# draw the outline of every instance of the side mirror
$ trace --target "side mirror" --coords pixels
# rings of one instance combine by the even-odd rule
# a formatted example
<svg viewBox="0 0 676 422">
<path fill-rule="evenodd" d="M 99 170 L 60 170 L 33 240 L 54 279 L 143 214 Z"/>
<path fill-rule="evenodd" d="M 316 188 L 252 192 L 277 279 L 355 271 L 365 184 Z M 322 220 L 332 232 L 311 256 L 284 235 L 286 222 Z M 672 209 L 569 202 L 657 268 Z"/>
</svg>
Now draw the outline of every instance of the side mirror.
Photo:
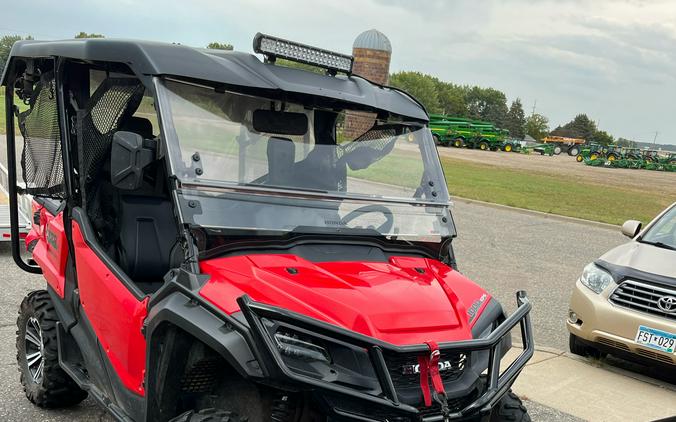
<svg viewBox="0 0 676 422">
<path fill-rule="evenodd" d="M 635 220 L 627 220 L 622 226 L 621 230 L 622 234 L 630 238 L 634 238 L 640 231 L 642 227 L 642 222 Z"/>
<path fill-rule="evenodd" d="M 133 132 L 119 131 L 114 134 L 112 143 L 111 156 L 111 181 L 114 186 L 120 189 L 129 190 L 136 190 L 142 186 L 144 169 L 155 160 L 155 152 L 149 142 L 145 142 L 142 136 Z"/>
</svg>

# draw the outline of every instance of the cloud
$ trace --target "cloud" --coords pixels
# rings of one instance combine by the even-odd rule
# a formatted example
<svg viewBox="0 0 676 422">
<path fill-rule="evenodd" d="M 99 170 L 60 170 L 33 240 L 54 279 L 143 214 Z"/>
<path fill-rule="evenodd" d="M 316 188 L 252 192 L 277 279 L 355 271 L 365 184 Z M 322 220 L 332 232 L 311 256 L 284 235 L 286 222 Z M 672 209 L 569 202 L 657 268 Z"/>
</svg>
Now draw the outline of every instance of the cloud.
<svg viewBox="0 0 676 422">
<path fill-rule="evenodd" d="M 537 110 L 549 116 L 553 125 L 564 123 L 578 113 L 585 112 L 616 136 L 635 137 L 657 130 L 661 140 L 676 143 L 676 127 L 671 127 L 676 84 L 676 2 L 665 0 L 509 0 L 408 1 L 402 0 L 344 0 L 340 2 L 304 0 L 273 1 L 269 0 L 204 0 L 172 3 L 158 0 L 78 1 L 56 3 L 48 0 L 32 0 L 31 9 L 41 13 L 27 14 L 7 0 L 0 0 L 5 4 L 0 32 L 31 32 L 41 38 L 68 38 L 80 31 L 103 33 L 108 36 L 157 40 L 202 46 L 211 41 L 231 42 L 237 50 L 250 51 L 253 35 L 259 31 L 349 53 L 353 39 L 362 31 L 375 28 L 385 33 L 393 44 L 392 70 L 420 70 L 454 83 L 490 86 L 502 90 L 512 99 L 520 97 L 527 108 L 537 99 Z"/>
</svg>

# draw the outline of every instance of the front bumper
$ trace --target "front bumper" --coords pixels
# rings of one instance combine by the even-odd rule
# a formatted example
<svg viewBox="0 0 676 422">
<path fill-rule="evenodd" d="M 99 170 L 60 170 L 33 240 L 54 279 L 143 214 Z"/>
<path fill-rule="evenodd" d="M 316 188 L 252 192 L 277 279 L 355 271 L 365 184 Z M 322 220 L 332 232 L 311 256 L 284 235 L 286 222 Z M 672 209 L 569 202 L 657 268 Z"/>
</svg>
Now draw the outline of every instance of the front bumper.
<svg viewBox="0 0 676 422">
<path fill-rule="evenodd" d="M 665 364 L 676 365 L 676 355 L 638 345 L 634 340 L 640 325 L 646 326 L 672 333 L 676 333 L 676 323 L 648 314 L 614 305 L 607 299 L 616 286 L 612 285 L 600 294 L 595 293 L 585 286 L 578 280 L 573 291 L 570 304 L 571 311 L 575 312 L 579 319 L 576 324 L 567 319 L 566 324 L 569 332 L 595 346 L 620 354 L 631 354 L 643 359 L 648 359 Z"/>
<path fill-rule="evenodd" d="M 382 421 L 386 420 L 431 422 L 443 420 L 443 416 L 432 408 L 420 409 L 406 399 L 408 391 L 404 391 L 393 381 L 392 368 L 387 365 L 398 357 L 422 355 L 430 352 L 426 344 L 397 346 L 280 308 L 252 301 L 247 295 L 238 299 L 240 308 L 249 325 L 259 361 L 267 382 L 298 389 L 315 392 L 336 417 L 364 421 Z M 445 383 L 449 402 L 453 402 L 451 418 L 460 419 L 487 414 L 509 389 L 534 352 L 532 329 L 529 313 L 532 307 L 525 292 L 521 291 L 516 293 L 518 309 L 484 338 L 454 342 L 440 343 L 439 348 L 442 354 L 463 354 L 471 362 L 485 362 L 482 369 L 477 369 L 476 364 L 469 364 L 463 375 L 455 382 Z M 320 379 L 292 369 L 287 365 L 270 331 L 270 321 L 275 321 L 298 330 L 361 350 L 367 354 L 370 367 L 364 372 L 373 374 L 373 388 L 359 389 L 325 379 Z M 500 366 L 504 346 L 511 338 L 511 330 L 519 324 L 524 351 L 502 372 Z"/>
</svg>

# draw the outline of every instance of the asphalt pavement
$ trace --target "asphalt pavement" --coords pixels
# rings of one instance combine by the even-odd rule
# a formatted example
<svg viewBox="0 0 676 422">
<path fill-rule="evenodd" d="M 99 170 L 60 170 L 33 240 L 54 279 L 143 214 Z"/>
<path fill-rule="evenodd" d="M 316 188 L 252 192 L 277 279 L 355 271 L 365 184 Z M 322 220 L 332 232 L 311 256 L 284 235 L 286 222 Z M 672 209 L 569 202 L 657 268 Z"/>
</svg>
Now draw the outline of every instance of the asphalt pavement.
<svg viewBox="0 0 676 422">
<path fill-rule="evenodd" d="M 479 284 L 502 303 L 506 310 L 510 312 L 516 308 L 515 291 L 526 290 L 533 304 L 532 318 L 536 345 L 563 350 L 568 350 L 568 334 L 565 327 L 569 301 L 575 282 L 585 266 L 610 249 L 628 240 L 620 232 L 619 227 L 584 222 L 501 207 L 481 205 L 461 199 L 455 199 L 453 213 L 458 233 L 454 248 L 460 271 Z"/>
<path fill-rule="evenodd" d="M 533 317 L 534 331 L 537 345 L 567 350 L 567 335 L 564 324 L 571 289 L 582 268 L 589 262 L 610 248 L 624 241 L 618 229 L 614 229 L 525 213 L 518 211 L 473 204 L 458 200 L 454 207 L 454 214 L 459 233 L 456 246 L 456 252 L 461 271 L 483 286 L 504 304 L 509 312 L 515 308 L 515 290 L 526 289 L 534 304 Z M 8 244 L 0 244 L 0 366 L 0 421 L 111 421 L 90 399 L 72 409 L 44 411 L 33 406 L 25 399 L 19 383 L 15 357 L 15 321 L 19 302 L 28 291 L 44 287 L 41 277 L 24 273 L 13 264 Z M 535 421 L 575 421 L 582 420 L 528 400 L 526 404 Z"/>
</svg>

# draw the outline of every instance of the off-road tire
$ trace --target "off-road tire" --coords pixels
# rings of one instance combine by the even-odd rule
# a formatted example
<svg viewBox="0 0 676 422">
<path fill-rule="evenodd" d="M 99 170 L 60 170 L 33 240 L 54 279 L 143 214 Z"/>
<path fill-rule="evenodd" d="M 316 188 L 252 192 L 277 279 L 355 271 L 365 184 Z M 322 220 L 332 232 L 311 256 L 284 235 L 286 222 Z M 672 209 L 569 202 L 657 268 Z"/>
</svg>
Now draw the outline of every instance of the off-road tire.
<svg viewBox="0 0 676 422">
<path fill-rule="evenodd" d="M 569 335 L 569 349 L 571 353 L 584 357 L 600 358 L 603 354 L 597 349 L 582 342 L 578 337 L 571 333 Z"/>
<path fill-rule="evenodd" d="M 461 148 L 464 146 L 464 142 L 462 138 L 455 138 L 453 142 L 453 146 L 457 148 Z"/>
<path fill-rule="evenodd" d="M 554 155 L 560 155 L 562 151 L 562 148 L 560 146 L 556 146 L 553 151 Z"/>
<path fill-rule="evenodd" d="M 442 143 L 440 137 L 436 134 L 434 134 L 432 135 L 435 143 L 435 145 L 442 145 Z"/>
<path fill-rule="evenodd" d="M 530 422 L 531 420 L 526 408 L 519 397 L 510 390 L 496 405 L 491 412 L 490 422 Z"/>
<path fill-rule="evenodd" d="M 478 146 L 480 150 L 484 150 L 485 151 L 490 149 L 488 142 L 484 141 L 483 141 L 479 143 Z"/>
<path fill-rule="evenodd" d="M 88 393 L 81 389 L 70 376 L 66 374 L 59 365 L 57 342 L 57 326 L 58 318 L 48 292 L 44 290 L 38 290 L 28 294 L 21 303 L 17 324 L 17 338 L 16 343 L 20 380 L 27 398 L 36 405 L 43 408 L 55 408 L 72 406 L 84 400 Z M 41 352 L 43 368 L 41 377 L 36 380 L 29 369 L 27 355 L 27 343 L 31 343 L 30 349 L 34 348 L 35 343 L 28 340 L 26 334 L 28 325 L 33 317 L 39 325 L 42 341 Z"/>
<path fill-rule="evenodd" d="M 169 422 L 246 422 L 247 418 L 242 418 L 233 412 L 212 408 L 208 408 L 196 412 L 194 411 L 190 411 L 170 420 Z"/>
<path fill-rule="evenodd" d="M 568 154 L 571 156 L 577 156 L 579 153 L 579 149 L 576 147 L 572 147 L 568 150 Z"/>
<path fill-rule="evenodd" d="M 578 154 L 577 156 L 576 154 L 576 160 L 577 162 L 581 162 L 584 161 L 584 157 L 583 156 Z"/>
</svg>

